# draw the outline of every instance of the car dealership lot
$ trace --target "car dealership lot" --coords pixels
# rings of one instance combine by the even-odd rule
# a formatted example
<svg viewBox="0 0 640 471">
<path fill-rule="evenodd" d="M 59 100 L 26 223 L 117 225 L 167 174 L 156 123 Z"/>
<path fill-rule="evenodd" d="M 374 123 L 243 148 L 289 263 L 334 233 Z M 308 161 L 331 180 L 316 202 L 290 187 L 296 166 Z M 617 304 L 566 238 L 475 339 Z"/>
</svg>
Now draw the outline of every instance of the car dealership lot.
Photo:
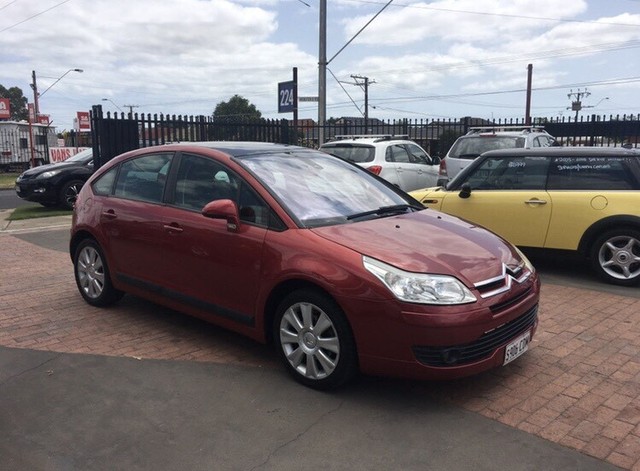
<svg viewBox="0 0 640 471">
<path fill-rule="evenodd" d="M 459 407 L 627 469 L 639 469 L 640 459 L 640 298 L 557 284 L 543 283 L 540 313 L 540 327 L 529 352 L 508 366 L 478 377 L 447 383 L 411 383 L 389 380 L 382 381 L 386 390 L 397 387 L 395 396 L 411 402 L 423 397 L 442 400 Z M 87 306 L 76 292 L 70 260 L 67 253 L 38 246 L 13 234 L 0 234 L 0 264 L 3 268 L 0 286 L 0 346 L 55 352 L 86 353 L 116 357 L 167 360 L 183 360 L 240 366 L 256 372 L 269 371 L 269 377 L 285 375 L 271 350 L 241 337 L 130 296 L 124 298 L 120 304 L 106 311 Z M 377 381 L 367 378 L 353 387 L 361 391 Z M 636 293 L 638 288 L 627 288 L 628 293 Z M 377 403 L 384 410 L 388 405 Z"/>
</svg>

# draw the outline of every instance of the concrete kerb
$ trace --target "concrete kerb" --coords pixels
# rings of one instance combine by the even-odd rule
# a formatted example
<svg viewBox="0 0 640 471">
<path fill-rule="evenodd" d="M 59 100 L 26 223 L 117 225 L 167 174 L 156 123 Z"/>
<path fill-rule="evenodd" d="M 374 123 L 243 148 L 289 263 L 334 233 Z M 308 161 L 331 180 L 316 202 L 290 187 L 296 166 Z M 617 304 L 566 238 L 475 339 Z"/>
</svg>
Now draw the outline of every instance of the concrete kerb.
<svg viewBox="0 0 640 471">
<path fill-rule="evenodd" d="M 8 210 L 0 210 L 0 233 L 13 234 L 25 233 L 37 231 L 56 230 L 67 228 L 71 226 L 72 215 L 55 216 L 20 220 L 9 220 L 10 216 L 14 210 L 9 208 Z"/>
</svg>

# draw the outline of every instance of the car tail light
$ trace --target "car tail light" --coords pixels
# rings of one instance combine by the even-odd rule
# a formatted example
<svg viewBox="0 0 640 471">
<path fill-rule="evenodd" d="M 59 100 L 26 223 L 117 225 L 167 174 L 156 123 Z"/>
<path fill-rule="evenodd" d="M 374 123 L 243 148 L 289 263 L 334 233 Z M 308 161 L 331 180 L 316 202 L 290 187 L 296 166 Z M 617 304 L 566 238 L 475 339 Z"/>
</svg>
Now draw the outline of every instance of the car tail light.
<svg viewBox="0 0 640 471">
<path fill-rule="evenodd" d="M 376 165 L 366 168 L 368 170 L 376 175 L 380 175 L 380 174 L 382 170 L 382 166 Z"/>
<path fill-rule="evenodd" d="M 446 165 L 446 159 L 442 159 L 440 162 L 439 169 L 439 176 L 442 177 L 448 177 L 448 175 Z"/>
</svg>

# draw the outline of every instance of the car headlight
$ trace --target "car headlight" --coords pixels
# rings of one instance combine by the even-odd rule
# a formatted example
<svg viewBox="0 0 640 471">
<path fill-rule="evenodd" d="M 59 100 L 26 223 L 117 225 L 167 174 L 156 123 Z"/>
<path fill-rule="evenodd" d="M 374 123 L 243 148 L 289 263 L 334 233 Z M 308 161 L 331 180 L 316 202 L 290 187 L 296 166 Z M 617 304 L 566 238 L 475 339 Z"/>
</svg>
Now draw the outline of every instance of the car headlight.
<svg viewBox="0 0 640 471">
<path fill-rule="evenodd" d="M 369 257 L 363 256 L 363 263 L 365 268 L 379 279 L 399 300 L 412 303 L 444 305 L 451 305 L 471 303 L 477 300 L 467 287 L 454 277 L 446 275 L 415 273 L 404 271 Z"/>
<path fill-rule="evenodd" d="M 42 173 L 36 176 L 35 179 L 47 179 L 52 177 L 58 174 L 62 170 L 51 170 Z"/>
<path fill-rule="evenodd" d="M 514 247 L 517 253 L 518 253 L 522 260 L 526 269 L 531 273 L 535 273 L 535 268 L 531 262 L 530 261 L 519 248 L 515 247 Z"/>
</svg>

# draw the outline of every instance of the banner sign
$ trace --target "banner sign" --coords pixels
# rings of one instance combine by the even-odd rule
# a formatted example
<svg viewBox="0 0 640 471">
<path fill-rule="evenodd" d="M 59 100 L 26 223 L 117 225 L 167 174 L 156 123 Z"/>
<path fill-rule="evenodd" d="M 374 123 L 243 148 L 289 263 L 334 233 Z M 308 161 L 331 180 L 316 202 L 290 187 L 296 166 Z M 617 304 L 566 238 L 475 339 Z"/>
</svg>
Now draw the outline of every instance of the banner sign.
<svg viewBox="0 0 640 471">
<path fill-rule="evenodd" d="M 89 131 L 91 130 L 91 126 L 89 112 L 82 112 L 78 111 L 77 114 L 77 130 L 82 132 L 83 131 Z"/>
<path fill-rule="evenodd" d="M 88 149 L 87 147 L 49 147 L 49 159 L 50 163 L 55 163 L 65 161 L 65 160 L 81 151 Z"/>
<path fill-rule="evenodd" d="M 10 100 L 7 98 L 0 98 L 0 119 L 8 119 L 11 117 L 10 104 Z"/>
</svg>

